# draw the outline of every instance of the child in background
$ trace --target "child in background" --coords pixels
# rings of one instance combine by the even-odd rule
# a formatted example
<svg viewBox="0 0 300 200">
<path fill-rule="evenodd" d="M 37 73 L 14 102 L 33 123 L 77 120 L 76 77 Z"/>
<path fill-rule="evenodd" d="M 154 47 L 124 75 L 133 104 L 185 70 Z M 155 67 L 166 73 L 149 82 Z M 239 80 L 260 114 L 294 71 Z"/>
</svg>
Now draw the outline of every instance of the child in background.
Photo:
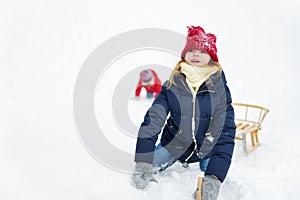
<svg viewBox="0 0 300 200">
<path fill-rule="evenodd" d="M 147 98 L 151 99 L 152 97 L 156 98 L 161 90 L 161 82 L 156 72 L 152 69 L 147 69 L 140 72 L 140 78 L 137 86 L 135 92 L 135 96 L 137 99 L 140 95 L 142 87 L 143 88 L 146 90 L 146 94 Z"/>
</svg>

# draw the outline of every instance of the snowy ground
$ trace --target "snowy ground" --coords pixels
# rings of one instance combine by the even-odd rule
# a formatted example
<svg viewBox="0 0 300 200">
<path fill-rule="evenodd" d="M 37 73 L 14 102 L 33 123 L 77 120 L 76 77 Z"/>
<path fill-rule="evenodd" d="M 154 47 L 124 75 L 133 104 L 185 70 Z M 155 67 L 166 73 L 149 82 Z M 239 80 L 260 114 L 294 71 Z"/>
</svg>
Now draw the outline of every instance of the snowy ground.
<svg viewBox="0 0 300 200">
<path fill-rule="evenodd" d="M 245 3 L 237 0 L 205 2 L 199 1 L 192 1 L 187 4 L 180 1 L 154 1 L 144 2 L 135 0 L 118 2 L 94 1 L 38 1 L 34 0 L 22 1 L 0 2 L 0 178 L 0 199 L 62 199 L 66 200 L 83 199 L 93 200 L 106 199 L 136 200 L 141 199 L 190 199 L 199 173 L 197 165 L 190 165 L 188 170 L 176 164 L 161 174 L 157 175 L 158 183 L 152 183 L 147 191 L 138 191 L 130 186 L 130 175 L 115 171 L 97 162 L 84 147 L 76 130 L 73 113 L 73 93 L 76 79 L 82 65 L 92 51 L 108 39 L 123 32 L 141 28 L 163 28 L 185 34 L 187 25 L 201 25 L 209 32 L 216 33 L 218 39 L 219 57 L 225 70 L 234 101 L 263 105 L 271 110 L 266 119 L 261 134 L 262 145 L 254 152 L 247 156 L 243 153 L 241 144 L 237 141 L 231 169 L 221 189 L 220 200 L 239 199 L 298 199 L 300 155 L 299 144 L 299 82 L 298 76 L 300 63 L 298 58 L 300 29 L 299 2 L 295 0 L 282 1 L 258 0 Z M 95 100 L 106 91 L 104 102 L 96 101 L 95 108 L 97 119 L 101 121 L 104 113 L 107 121 L 106 128 L 117 129 L 111 115 L 111 101 L 115 80 L 136 67 L 151 63 L 163 64 L 173 68 L 177 58 L 172 54 L 161 57 L 154 51 L 143 55 L 136 51 L 135 60 L 128 55 L 114 64 L 103 79 L 109 79 L 96 91 Z M 138 125 L 151 102 L 143 98 L 139 101 L 128 101 L 128 113 L 133 123 Z M 115 135 L 107 136 L 119 148 L 129 152 L 133 152 L 135 140 L 113 131 Z M 122 68 L 120 73 L 109 73 Z M 119 99 L 127 102 L 129 99 Z"/>
</svg>

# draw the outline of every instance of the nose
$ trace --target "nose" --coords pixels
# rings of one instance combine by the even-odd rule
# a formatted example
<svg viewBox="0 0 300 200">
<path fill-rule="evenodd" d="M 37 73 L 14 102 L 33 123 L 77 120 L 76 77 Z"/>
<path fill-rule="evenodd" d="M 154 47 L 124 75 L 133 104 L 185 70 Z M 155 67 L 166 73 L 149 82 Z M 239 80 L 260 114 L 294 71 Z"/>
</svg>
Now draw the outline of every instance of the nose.
<svg viewBox="0 0 300 200">
<path fill-rule="evenodd" d="M 193 55 L 194 57 L 198 57 L 199 55 L 199 51 L 197 50 L 195 51 L 193 51 Z"/>
</svg>

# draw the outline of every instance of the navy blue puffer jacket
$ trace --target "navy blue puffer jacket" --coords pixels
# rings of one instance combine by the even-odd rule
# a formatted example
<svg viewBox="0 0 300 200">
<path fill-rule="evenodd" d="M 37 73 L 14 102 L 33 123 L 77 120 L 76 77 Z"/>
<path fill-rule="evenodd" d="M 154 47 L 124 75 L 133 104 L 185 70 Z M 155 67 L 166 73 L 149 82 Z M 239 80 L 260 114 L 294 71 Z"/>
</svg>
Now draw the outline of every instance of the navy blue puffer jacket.
<svg viewBox="0 0 300 200">
<path fill-rule="evenodd" d="M 135 158 L 135 162 L 143 162 L 152 163 L 155 146 L 161 132 L 160 142 L 169 152 L 179 160 L 183 162 L 197 162 L 201 159 L 210 158 L 205 174 L 208 175 L 215 175 L 223 182 L 230 166 L 234 147 L 235 130 L 234 115 L 234 111 L 231 105 L 232 99 L 226 80 L 224 73 L 217 72 L 210 77 L 199 89 L 195 97 L 191 92 L 183 74 L 178 74 L 174 76 L 174 82 L 171 86 L 168 80 L 163 85 L 161 91 L 146 114 L 139 131 L 137 142 Z"/>
</svg>

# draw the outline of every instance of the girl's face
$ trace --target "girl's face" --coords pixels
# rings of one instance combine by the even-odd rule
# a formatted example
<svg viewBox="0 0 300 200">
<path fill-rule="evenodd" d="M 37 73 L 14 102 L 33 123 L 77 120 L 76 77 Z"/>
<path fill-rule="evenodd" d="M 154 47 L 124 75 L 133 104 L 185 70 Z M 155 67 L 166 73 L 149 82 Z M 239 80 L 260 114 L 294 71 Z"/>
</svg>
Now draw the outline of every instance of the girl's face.
<svg viewBox="0 0 300 200">
<path fill-rule="evenodd" d="M 184 58 L 187 64 L 194 66 L 199 67 L 202 65 L 204 65 L 208 64 L 211 58 L 209 54 L 206 51 L 202 50 L 189 50 L 191 51 L 187 51 Z"/>
</svg>

